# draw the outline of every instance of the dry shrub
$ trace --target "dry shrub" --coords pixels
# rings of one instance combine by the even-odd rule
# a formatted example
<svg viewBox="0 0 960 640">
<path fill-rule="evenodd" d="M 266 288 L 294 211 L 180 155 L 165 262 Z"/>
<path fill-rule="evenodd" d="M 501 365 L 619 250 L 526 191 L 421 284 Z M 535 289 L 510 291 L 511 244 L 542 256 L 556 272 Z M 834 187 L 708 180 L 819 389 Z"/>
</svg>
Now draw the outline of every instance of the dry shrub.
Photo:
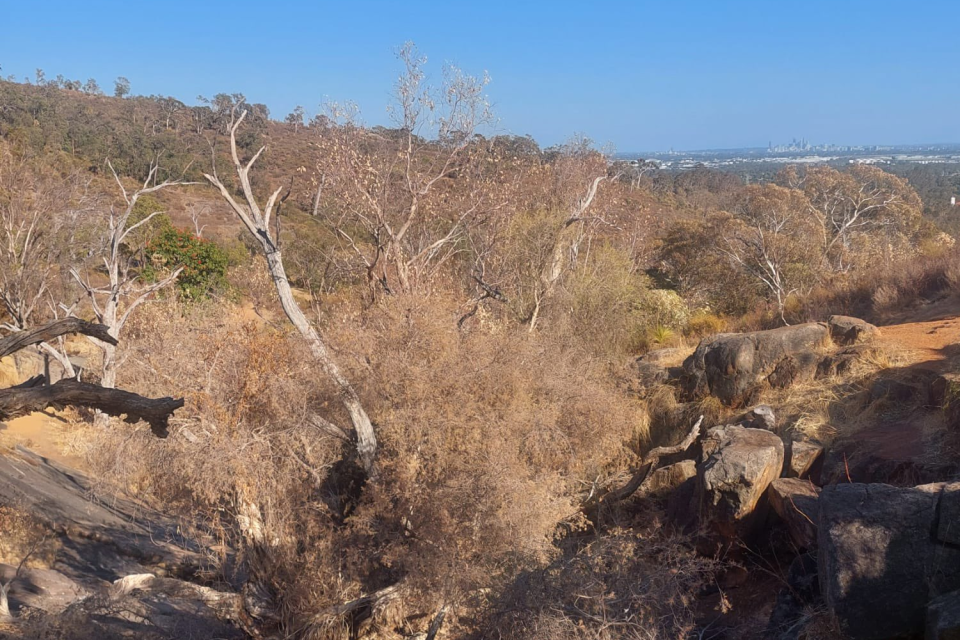
<svg viewBox="0 0 960 640">
<path fill-rule="evenodd" d="M 711 581 L 717 568 L 715 562 L 698 556 L 679 539 L 669 535 L 644 533 L 623 529 L 616 529 L 589 542 L 582 549 L 560 559 L 543 570 L 523 575 L 503 596 L 488 616 L 482 637 L 530 640 L 608 640 L 672 639 L 688 637 L 695 627 L 695 600 L 702 587 Z"/>
<path fill-rule="evenodd" d="M 401 625 L 400 618 L 427 621 L 442 603 L 455 605 L 445 629 L 466 628 L 481 589 L 496 593 L 523 571 L 535 570 L 555 558 L 558 525 L 579 526 L 579 504 L 586 481 L 626 467 L 629 448 L 647 439 L 644 405 L 621 394 L 604 367 L 580 347 L 496 325 L 464 332 L 457 329 L 458 307 L 441 299 L 395 296 L 367 312 L 364 323 L 328 326 L 328 335 L 376 426 L 380 445 L 378 480 L 364 485 L 350 445 L 310 425 L 306 417 L 315 413 L 343 426 L 350 423 L 301 341 L 269 325 L 238 319 L 233 309 L 199 305 L 184 307 L 171 300 L 156 304 L 132 321 L 125 344 L 128 356 L 120 377 L 123 385 L 155 395 L 186 395 L 188 405 L 176 415 L 169 440 L 155 440 L 145 428 L 122 426 L 96 442 L 92 455 L 102 476 L 114 474 L 127 486 L 191 516 L 193 523 L 237 549 L 251 577 L 269 586 L 287 631 L 310 629 L 313 637 L 342 637 L 345 621 L 331 607 L 396 583 L 402 586 L 402 598 L 373 621 L 385 633 Z M 264 533 L 258 548 L 250 545 L 253 527 Z"/>
<path fill-rule="evenodd" d="M 948 247 L 925 255 L 907 254 L 895 254 L 852 273 L 837 274 L 803 299 L 802 311 L 789 319 L 793 321 L 820 320 L 834 313 L 853 315 L 875 323 L 881 323 L 896 318 L 898 313 L 929 300 L 960 291 L 960 248 Z"/>
<path fill-rule="evenodd" d="M 686 335 L 696 338 L 703 338 L 727 331 L 727 320 L 708 311 L 698 311 L 691 316 L 687 324 L 686 331 Z"/>
<path fill-rule="evenodd" d="M 0 563 L 16 566 L 26 558 L 25 567 L 44 567 L 51 565 L 59 544 L 45 527 L 27 512 L 18 508 L 0 505 Z"/>
<path fill-rule="evenodd" d="M 577 517 L 582 480 L 592 480 L 624 456 L 624 443 L 646 439 L 643 405 L 619 395 L 602 367 L 580 349 L 533 335 L 496 329 L 460 333 L 456 328 L 456 310 L 436 299 L 396 298 L 383 303 L 366 330 L 340 340 L 355 346 L 351 353 L 370 364 L 370 379 L 378 381 L 377 389 L 367 392 L 382 442 L 382 476 L 357 514 L 380 540 L 388 541 L 382 552 L 385 562 L 407 576 L 409 586 L 427 596 L 454 600 L 475 589 L 492 588 L 511 579 L 518 571 L 539 566 L 555 553 L 553 541 L 558 522 Z"/>
</svg>

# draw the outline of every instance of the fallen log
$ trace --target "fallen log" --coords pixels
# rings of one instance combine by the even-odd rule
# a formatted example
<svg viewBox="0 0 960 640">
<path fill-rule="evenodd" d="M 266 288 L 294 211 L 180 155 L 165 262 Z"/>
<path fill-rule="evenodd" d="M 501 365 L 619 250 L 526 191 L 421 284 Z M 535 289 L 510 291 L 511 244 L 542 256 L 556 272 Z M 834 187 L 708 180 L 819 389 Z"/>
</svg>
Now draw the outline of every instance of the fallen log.
<svg viewBox="0 0 960 640">
<path fill-rule="evenodd" d="M 152 399 L 130 392 L 72 380 L 62 380 L 52 385 L 26 387 L 20 386 L 0 390 L 0 422 L 50 408 L 60 410 L 67 406 L 86 407 L 117 417 L 126 416 L 124 420 L 130 424 L 142 420 L 147 422 L 156 436 L 164 439 L 168 434 L 168 420 L 175 410 L 184 406 L 184 400 L 167 397 Z"/>
<path fill-rule="evenodd" d="M 117 339 L 109 334 L 108 329 L 105 325 L 92 323 L 73 317 L 69 317 L 30 329 L 16 332 L 0 340 L 0 357 L 4 357 L 32 345 L 47 342 L 64 335 L 77 333 L 89 336 L 113 345 L 118 345 Z"/>
</svg>

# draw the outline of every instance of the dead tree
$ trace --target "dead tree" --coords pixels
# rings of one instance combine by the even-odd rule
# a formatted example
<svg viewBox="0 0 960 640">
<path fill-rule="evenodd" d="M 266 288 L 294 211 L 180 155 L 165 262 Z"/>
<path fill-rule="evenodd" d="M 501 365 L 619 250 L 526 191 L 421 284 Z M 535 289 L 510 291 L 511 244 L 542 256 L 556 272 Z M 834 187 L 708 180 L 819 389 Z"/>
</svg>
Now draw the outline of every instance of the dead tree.
<svg viewBox="0 0 960 640">
<path fill-rule="evenodd" d="M 690 448 L 699 436 L 704 417 L 701 415 L 685 438 L 677 445 L 654 448 L 644 455 L 628 482 L 621 486 L 606 493 L 598 494 L 593 492 L 584 502 L 581 508 L 586 514 L 595 514 L 602 505 L 610 505 L 628 498 L 643 486 L 657 468 L 661 458 L 683 452 Z"/>
<path fill-rule="evenodd" d="M 529 316 L 528 331 L 532 333 L 536 327 L 543 304 L 553 293 L 563 274 L 575 260 L 580 246 L 587 234 L 590 223 L 603 219 L 586 215 L 594 200 L 600 185 L 608 176 L 598 176 L 593 179 L 584 195 L 576 200 L 569 215 L 562 225 L 549 252 L 548 261 L 539 276 L 539 282 L 534 295 L 534 306 Z"/>
<path fill-rule="evenodd" d="M 215 186 L 246 228 L 261 246 L 283 310 L 290 321 L 309 345 L 314 356 L 325 373 L 336 384 L 341 402 L 348 413 L 356 434 L 358 451 L 361 463 L 368 476 L 373 476 L 377 447 L 376 435 L 372 424 L 361 403 L 358 395 L 336 362 L 317 330 L 312 326 L 294 298 L 281 255 L 279 232 L 276 228 L 271 229 L 271 220 L 283 187 L 276 189 L 268 198 L 264 207 L 259 205 L 250 182 L 250 170 L 266 148 L 262 146 L 245 165 L 241 161 L 237 150 L 236 134 L 247 113 L 244 109 L 230 126 L 230 147 L 232 157 L 245 202 L 239 202 L 216 174 L 204 174 L 208 181 Z"/>
<path fill-rule="evenodd" d="M 46 384 L 47 380 L 41 375 L 18 385 L 0 391 L 0 422 L 50 408 L 61 409 L 67 406 L 92 408 L 108 415 L 119 417 L 126 416 L 125 421 L 135 423 L 141 420 L 148 422 L 154 434 L 161 438 L 168 435 L 168 421 L 173 412 L 184 405 L 184 400 L 167 397 L 156 399 L 147 398 L 131 392 L 73 380 L 62 380 L 52 385 Z M 0 340 L 0 357 L 7 356 L 28 346 L 48 342 L 66 334 L 82 334 L 116 347 L 117 341 L 107 326 L 83 321 L 76 318 L 65 318 L 31 330 L 18 332 Z"/>
<path fill-rule="evenodd" d="M 143 282 L 133 268 L 132 262 L 124 251 L 124 243 L 131 234 L 154 218 L 160 211 L 151 212 L 141 220 L 131 223 L 131 217 L 138 201 L 142 196 L 171 187 L 192 184 L 188 182 L 172 181 L 156 182 L 159 166 L 158 162 L 153 163 L 142 186 L 132 193 L 128 193 L 112 165 L 108 163 L 125 203 L 122 211 L 110 207 L 103 263 L 109 283 L 102 285 L 94 285 L 89 277 L 83 278 L 75 267 L 70 273 L 89 296 L 97 320 L 108 327 L 111 336 L 117 338 L 134 310 L 156 292 L 173 283 L 182 271 L 182 267 L 176 269 L 164 278 L 149 284 Z M 101 386 L 111 388 L 115 387 L 118 361 L 114 344 L 95 338 L 95 344 L 102 350 L 103 362 Z"/>
<path fill-rule="evenodd" d="M 55 302 L 63 297 L 62 280 L 56 276 L 56 267 L 69 255 L 80 220 L 94 205 L 95 200 L 89 193 L 90 180 L 75 172 L 65 176 L 44 170 L 34 159 L 8 151 L 0 151 L 0 208 L 0 305 L 6 313 L 7 319 L 1 326 L 10 331 L 20 331 L 50 318 L 41 318 L 46 304 L 54 319 L 60 318 L 60 306 Z M 74 377 L 75 371 L 61 344 L 39 343 L 38 348 L 61 365 L 64 377 Z"/>
</svg>

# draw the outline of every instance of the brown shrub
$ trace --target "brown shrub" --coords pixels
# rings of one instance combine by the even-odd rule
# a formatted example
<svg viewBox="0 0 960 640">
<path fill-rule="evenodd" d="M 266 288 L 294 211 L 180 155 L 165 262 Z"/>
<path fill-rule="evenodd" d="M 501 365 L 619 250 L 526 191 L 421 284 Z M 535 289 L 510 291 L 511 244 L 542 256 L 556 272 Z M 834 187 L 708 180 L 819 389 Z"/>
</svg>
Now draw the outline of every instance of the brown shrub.
<svg viewBox="0 0 960 640">
<path fill-rule="evenodd" d="M 308 619 L 316 637 L 338 637 L 344 622 L 329 608 L 392 584 L 401 584 L 402 599 L 373 622 L 387 631 L 409 617 L 426 620 L 443 602 L 468 615 L 482 589 L 496 593 L 523 571 L 538 569 L 555 557 L 558 525 L 580 526 L 579 503 L 588 481 L 623 469 L 633 447 L 646 440 L 644 405 L 617 392 L 604 366 L 579 347 L 496 325 L 464 332 L 457 329 L 458 308 L 439 299 L 396 296 L 367 312 L 363 324 L 338 324 L 327 331 L 377 427 L 380 446 L 379 479 L 364 486 L 353 462 L 353 446 L 311 426 L 307 416 L 318 414 L 340 425 L 350 424 L 299 340 L 266 324 L 236 317 L 236 310 L 205 306 L 183 307 L 171 300 L 156 304 L 131 321 L 122 384 L 154 394 L 183 394 L 188 398 L 165 442 L 153 439 L 148 430 L 124 426 L 97 442 L 92 455 L 101 473 L 190 514 L 198 526 L 236 548 L 260 581 L 270 585 L 285 627 L 300 628 Z M 251 554 L 250 529 L 253 523 L 263 531 L 268 558 Z"/>
</svg>

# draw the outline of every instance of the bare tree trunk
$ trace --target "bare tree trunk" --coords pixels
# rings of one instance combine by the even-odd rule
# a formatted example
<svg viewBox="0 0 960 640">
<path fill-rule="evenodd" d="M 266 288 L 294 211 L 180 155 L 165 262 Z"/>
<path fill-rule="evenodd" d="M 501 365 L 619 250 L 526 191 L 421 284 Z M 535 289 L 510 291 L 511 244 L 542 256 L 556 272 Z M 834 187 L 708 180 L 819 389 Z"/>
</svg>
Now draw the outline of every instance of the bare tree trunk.
<svg viewBox="0 0 960 640">
<path fill-rule="evenodd" d="M 322 174 L 318 182 L 318 185 L 313 204 L 312 216 L 316 217 L 319 215 L 319 210 L 322 197 L 322 194 L 325 183 L 325 174 Z"/>
<path fill-rule="evenodd" d="M 271 277 L 274 282 L 282 308 L 290 321 L 309 345 L 314 356 L 323 370 L 336 385 L 341 402 L 348 413 L 357 437 L 357 449 L 361 463 L 368 477 L 374 477 L 377 442 L 374 427 L 362 406 L 358 395 L 330 353 L 317 331 L 308 320 L 294 298 L 283 264 L 280 248 L 280 240 L 271 229 L 270 220 L 282 187 L 271 194 L 262 209 L 254 194 L 248 172 L 266 148 L 262 147 L 246 164 L 240 162 L 236 141 L 236 132 L 248 112 L 244 111 L 230 126 L 231 152 L 238 178 L 246 201 L 245 205 L 237 201 L 216 174 L 204 174 L 208 181 L 217 188 L 248 230 L 259 242 L 263 250 Z"/>
<path fill-rule="evenodd" d="M 314 356 L 327 374 L 337 386 L 341 401 L 348 412 L 357 436 L 357 450 L 364 468 L 368 473 L 373 472 L 377 446 L 375 431 L 355 391 L 330 354 L 326 346 L 295 300 L 284 267 L 279 250 L 266 254 L 269 271 L 275 284 L 281 305 L 289 320 L 307 341 Z"/>
</svg>

